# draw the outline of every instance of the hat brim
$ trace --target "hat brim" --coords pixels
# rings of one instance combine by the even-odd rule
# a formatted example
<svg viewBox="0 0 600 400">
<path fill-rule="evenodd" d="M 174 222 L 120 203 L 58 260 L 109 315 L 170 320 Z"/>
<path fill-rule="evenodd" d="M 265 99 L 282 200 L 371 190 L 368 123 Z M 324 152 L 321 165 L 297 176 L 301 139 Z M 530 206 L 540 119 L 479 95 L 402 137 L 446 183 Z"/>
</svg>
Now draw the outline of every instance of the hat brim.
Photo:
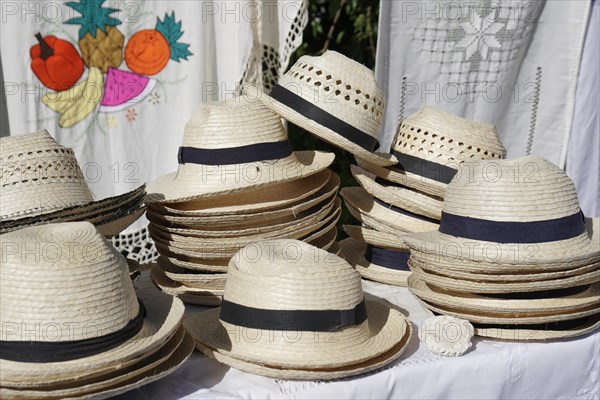
<svg viewBox="0 0 600 400">
<path fill-rule="evenodd" d="M 445 308 L 461 309 L 475 314 L 490 313 L 520 314 L 529 315 L 567 312 L 597 305 L 600 301 L 600 283 L 595 283 L 584 290 L 565 296 L 549 298 L 544 297 L 524 299 L 497 298 L 478 294 L 449 291 L 433 286 L 413 275 L 408 278 L 408 288 L 413 294 L 429 303 Z"/>
<path fill-rule="evenodd" d="M 167 262 L 165 264 L 164 259 L 160 258 L 157 261 L 157 266 L 164 272 L 167 277 L 173 281 L 192 288 L 202 288 L 204 287 L 212 289 L 224 289 L 226 280 L 226 273 L 202 273 L 192 272 Z"/>
<path fill-rule="evenodd" d="M 162 293 L 154 288 L 147 288 L 137 292 L 138 297 L 143 301 L 147 314 L 140 332 L 124 343 L 108 351 L 90 356 L 63 362 L 35 363 L 18 362 L 0 359 L 0 385 L 5 386 L 5 382 L 45 380 L 61 376 L 77 376 L 82 377 L 94 373 L 111 369 L 118 365 L 148 353 L 158 348 L 172 335 L 180 324 L 184 313 L 184 306 L 181 301 Z"/>
<path fill-rule="evenodd" d="M 183 302 L 196 305 L 209 306 L 216 306 L 221 304 L 222 298 L 224 293 L 224 289 L 207 289 L 188 287 L 181 283 L 172 280 L 166 276 L 165 272 L 156 265 L 154 265 L 151 270 L 151 279 L 155 286 L 162 291 L 170 295 L 178 298 Z"/>
<path fill-rule="evenodd" d="M 408 277 L 411 271 L 401 271 L 383 267 L 368 261 L 364 256 L 366 249 L 367 243 L 359 241 L 353 238 L 347 238 L 339 243 L 343 257 L 350 263 L 354 265 L 363 278 L 382 283 L 397 286 L 406 286 Z"/>
<path fill-rule="evenodd" d="M 403 170 L 397 166 L 388 168 L 382 167 L 361 159 L 356 159 L 358 165 L 365 170 L 375 175 L 391 182 L 397 183 L 436 197 L 443 198 L 445 195 L 448 185 L 444 183 L 437 181 L 412 173 Z"/>
<path fill-rule="evenodd" d="M 335 374 L 339 377 L 357 374 L 374 369 L 382 365 L 381 358 L 389 362 L 400 356 L 407 344 L 412 331 L 410 324 L 400 312 L 377 301 L 366 301 L 368 320 L 358 327 L 353 327 L 332 333 L 270 331 L 257 329 L 247 330 L 252 332 L 252 344 L 235 336 L 236 328 L 219 320 L 220 308 L 205 311 L 187 318 L 184 322 L 186 329 L 194 338 L 198 347 L 212 350 L 215 357 L 219 354 L 228 357 L 232 362 L 231 366 L 243 368 L 245 364 L 258 364 L 273 370 L 299 370 L 298 374 L 309 373 L 320 373 L 323 378 L 330 372 Z M 355 330 L 368 328 L 369 338 L 360 337 Z M 295 339 L 286 341 L 286 334 Z M 238 359 L 245 363 L 234 363 Z M 238 332 L 245 328 L 237 327 Z M 286 376 L 291 379 L 289 371 Z M 326 340 L 326 336 L 334 340 Z M 296 379 L 303 379 L 299 375 Z"/>
<path fill-rule="evenodd" d="M 361 187 L 346 187 L 339 192 L 349 206 L 348 209 L 356 218 L 374 228 L 384 227 L 384 231 L 389 233 L 410 232 L 426 232 L 438 229 L 439 224 L 421 220 L 394 211 L 374 201 L 373 196 Z M 376 224 L 371 224 L 362 216 L 366 216 L 375 221 Z M 351 207 L 355 209 L 354 214 Z"/>
<path fill-rule="evenodd" d="M 357 181 L 368 193 L 384 202 L 416 214 L 425 216 L 429 218 L 440 220 L 443 200 L 437 199 L 430 196 L 416 191 L 412 189 L 397 187 L 386 187 L 378 183 L 373 179 L 373 175 L 355 165 L 351 165 L 351 170 L 353 175 Z"/>
<path fill-rule="evenodd" d="M 411 249 L 442 259 L 466 260 L 491 264 L 504 264 L 508 266 L 514 265 L 516 269 L 524 266 L 539 265 L 542 269 L 544 265 L 558 265 L 556 269 L 571 268 L 587 265 L 600 259 L 600 218 L 586 218 L 586 232 L 571 239 L 551 242 L 518 244 L 510 243 L 495 243 L 461 238 L 434 231 L 407 235 L 405 241 Z"/>
<path fill-rule="evenodd" d="M 286 105 L 263 93 L 257 90 L 259 89 L 251 86 L 246 88 L 251 96 L 260 98 L 266 106 L 286 120 L 306 130 L 321 139 L 337 147 L 347 151 L 353 154 L 357 157 L 364 159 L 373 164 L 383 166 L 390 166 L 396 164 L 397 160 L 392 154 L 373 152 L 369 151 L 349 140 L 332 130 L 310 119 L 301 113 Z"/>
<path fill-rule="evenodd" d="M 212 196 L 179 203 L 148 203 L 149 209 L 157 214 L 178 216 L 188 218 L 197 218 L 221 216 L 229 216 L 234 219 L 238 215 L 271 211 L 298 204 L 319 191 L 330 182 L 334 174 L 328 168 L 313 175 L 303 178 L 273 185 L 267 190 L 256 189 L 242 192 L 238 192 L 224 195 Z"/>
<path fill-rule="evenodd" d="M 264 188 L 281 183 L 299 179 L 316 174 L 330 166 L 334 159 L 335 154 L 319 151 L 297 151 L 290 156 L 276 160 L 255 162 L 246 164 L 210 166 L 195 164 L 180 164 L 178 171 L 163 176 L 148 184 L 146 202 L 172 203 L 183 202 L 210 196 L 222 195 L 260 188 Z"/>
<path fill-rule="evenodd" d="M 365 226 L 351 225 L 343 225 L 344 231 L 351 237 L 357 240 L 362 241 L 374 246 L 388 248 L 394 250 L 408 250 L 409 248 L 403 243 L 402 236 L 376 230 Z"/>
</svg>

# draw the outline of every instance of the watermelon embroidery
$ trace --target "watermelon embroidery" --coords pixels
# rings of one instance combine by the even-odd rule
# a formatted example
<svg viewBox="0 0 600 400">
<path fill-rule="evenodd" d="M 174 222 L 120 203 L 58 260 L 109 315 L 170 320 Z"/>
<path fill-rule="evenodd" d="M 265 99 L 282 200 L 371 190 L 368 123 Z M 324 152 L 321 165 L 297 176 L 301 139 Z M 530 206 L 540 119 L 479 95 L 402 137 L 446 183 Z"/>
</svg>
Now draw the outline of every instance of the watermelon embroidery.
<svg viewBox="0 0 600 400">
<path fill-rule="evenodd" d="M 109 67 L 106 79 L 104 94 L 99 111 L 109 113 L 123 110 L 142 101 L 147 96 L 151 93 L 156 84 L 156 80 L 130 72 Z"/>
</svg>

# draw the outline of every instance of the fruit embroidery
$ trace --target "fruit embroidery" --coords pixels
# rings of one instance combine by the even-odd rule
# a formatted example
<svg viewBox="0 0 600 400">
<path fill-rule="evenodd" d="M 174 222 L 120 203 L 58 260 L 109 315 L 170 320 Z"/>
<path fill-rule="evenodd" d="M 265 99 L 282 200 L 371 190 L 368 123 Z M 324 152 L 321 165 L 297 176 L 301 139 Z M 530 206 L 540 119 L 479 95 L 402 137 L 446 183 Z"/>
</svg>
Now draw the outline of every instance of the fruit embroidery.
<svg viewBox="0 0 600 400">
<path fill-rule="evenodd" d="M 122 62 L 122 52 L 124 41 L 124 35 L 115 27 L 121 24 L 121 21 L 109 15 L 119 10 L 118 9 L 101 7 L 106 0 L 81 0 L 81 2 L 68 2 L 65 4 L 81 14 L 82 16 L 70 19 L 63 23 L 67 24 L 80 25 L 78 42 L 84 62 L 88 68 L 95 67 L 99 68 L 104 74 L 109 67 L 118 68 Z"/>
<path fill-rule="evenodd" d="M 46 93 L 42 98 L 43 103 L 52 110 L 60 114 L 59 125 L 65 128 L 70 127 L 84 119 L 95 111 L 109 113 L 121 111 L 140 103 L 144 98 L 152 93 L 158 81 L 147 76 L 157 74 L 165 68 L 170 59 L 178 62 L 182 59 L 187 60 L 192 54 L 189 50 L 189 44 L 178 42 L 184 33 L 181 28 L 181 21 L 176 21 L 175 12 L 166 13 L 162 21 L 158 18 L 154 29 L 145 29 L 132 34 L 124 48 L 125 37 L 117 27 L 123 23 L 118 17 L 118 9 L 105 6 L 106 0 L 81 0 L 64 3 L 80 15 L 67 20 L 64 24 L 79 26 L 78 39 L 79 52 L 71 42 L 54 37 L 37 34 L 38 44 L 33 45 L 30 50 L 32 70 L 43 85 L 57 92 Z M 87 78 L 79 82 L 86 66 L 88 70 Z M 130 71 L 120 69 L 124 58 Z M 132 122 L 137 114 L 133 116 L 126 114 L 127 119 Z"/>
<path fill-rule="evenodd" d="M 60 91 L 68 89 L 74 85 L 82 75 L 84 67 L 83 62 L 76 49 L 70 42 L 56 38 L 55 36 L 48 36 L 44 37 L 39 33 L 35 35 L 39 43 L 31 47 L 30 54 L 32 60 L 31 67 L 34 73 L 43 84 L 47 87 L 54 90 Z"/>
<path fill-rule="evenodd" d="M 189 44 L 176 42 L 184 33 L 181 29 L 181 22 L 176 22 L 174 11 L 170 16 L 166 13 L 162 22 L 158 17 L 155 29 L 143 30 L 134 34 L 129 40 L 125 49 L 125 58 L 127 65 L 131 70 L 140 74 L 154 75 L 160 72 L 167 64 L 170 59 L 178 62 L 182 59 L 185 59 L 192 54 L 189 50 Z"/>
</svg>

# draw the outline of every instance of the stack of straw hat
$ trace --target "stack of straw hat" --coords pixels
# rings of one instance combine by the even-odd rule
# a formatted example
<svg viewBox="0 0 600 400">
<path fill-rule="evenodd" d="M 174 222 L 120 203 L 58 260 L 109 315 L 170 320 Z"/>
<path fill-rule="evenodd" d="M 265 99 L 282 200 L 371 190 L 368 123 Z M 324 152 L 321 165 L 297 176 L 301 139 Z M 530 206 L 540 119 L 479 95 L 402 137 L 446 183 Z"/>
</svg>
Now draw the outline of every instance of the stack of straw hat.
<svg viewBox="0 0 600 400">
<path fill-rule="evenodd" d="M 334 158 L 332 153 L 313 151 L 293 152 L 280 118 L 259 101 L 241 97 L 228 101 L 201 105 L 186 125 L 182 147 L 179 152 L 179 170 L 159 179 L 148 186 L 148 205 L 149 231 L 160 256 L 151 273 L 154 283 L 167 293 L 178 296 L 186 302 L 204 305 L 219 305 L 223 294 L 229 260 L 241 247 L 260 239 L 283 238 L 299 239 L 336 253 L 336 224 L 341 212 L 341 205 L 338 197 L 339 177 L 328 169 Z"/>
<path fill-rule="evenodd" d="M 491 160 L 465 163 L 460 172 L 447 188 L 439 231 L 412 234 L 405 239 L 410 248 L 409 266 L 412 272 L 408 282 L 409 289 L 434 312 L 467 319 L 474 324 L 477 335 L 508 340 L 540 340 L 575 336 L 590 332 L 600 324 L 600 256 L 599 219 L 586 219 L 580 209 L 574 185 L 565 172 L 548 161 L 537 157 L 526 157 L 512 160 Z"/>
<path fill-rule="evenodd" d="M 188 317 L 184 322 L 185 329 L 195 338 L 197 349 L 225 364 L 247 372 L 282 379 L 334 379 L 359 374 L 377 369 L 397 359 L 407 346 L 411 335 L 411 326 L 403 314 L 381 301 L 364 299 L 360 276 L 354 268 L 341 258 L 303 242 L 292 240 L 283 239 L 257 242 L 243 249 L 231 259 L 222 306 Z"/>
<path fill-rule="evenodd" d="M 34 226 L 0 235 L 0 256 L 3 260 L 0 272 L 0 398 L 76 398 L 85 397 L 104 398 L 127 391 L 158 379 L 174 371 L 189 357 L 194 348 L 194 342 L 181 326 L 185 306 L 180 300 L 164 294 L 152 287 L 136 291 L 128 277 L 126 261 L 89 222 L 71 222 Z"/>
<path fill-rule="evenodd" d="M 72 149 L 63 147 L 52 138 L 45 129 L 34 133 L 0 138 L 1 187 L 0 196 L 0 234 L 28 226 L 57 222 L 80 221 L 88 221 L 96 225 L 102 234 L 109 237 L 118 234 L 142 215 L 145 208 L 143 204 L 146 188 L 142 186 L 130 192 L 117 196 L 95 201 Z"/>
<path fill-rule="evenodd" d="M 397 236 L 403 233 L 432 231 L 438 228 L 446 187 L 455 175 L 460 164 L 470 159 L 500 159 L 505 157 L 505 150 L 498 137 L 494 125 L 471 121 L 424 105 L 420 111 L 408 117 L 400 123 L 392 153 L 398 160 L 398 164 L 392 167 L 382 167 L 357 157 L 357 165 L 351 166 L 351 172 L 362 187 L 344 188 L 341 193 L 351 214 L 363 223 L 362 227 L 344 226 L 350 237 L 340 244 L 344 256 L 353 263 L 365 278 L 393 285 L 405 285 L 409 272 L 407 264 L 409 249 Z"/>
</svg>

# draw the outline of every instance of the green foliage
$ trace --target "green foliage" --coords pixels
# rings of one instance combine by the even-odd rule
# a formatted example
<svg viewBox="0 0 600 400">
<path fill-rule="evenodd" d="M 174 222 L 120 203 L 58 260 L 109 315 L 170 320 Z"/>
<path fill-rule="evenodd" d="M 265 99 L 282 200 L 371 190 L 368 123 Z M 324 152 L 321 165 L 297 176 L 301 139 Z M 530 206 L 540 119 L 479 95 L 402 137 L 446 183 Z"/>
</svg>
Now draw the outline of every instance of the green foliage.
<svg viewBox="0 0 600 400">
<path fill-rule="evenodd" d="M 328 49 L 337 51 L 373 69 L 375 64 L 378 19 L 379 15 L 379 5 L 377 1 L 358 0 L 336 1 L 309 0 L 309 22 L 303 34 L 303 43 L 293 55 L 290 65 L 296 62 L 302 55 L 316 55 L 322 51 L 327 39 L 336 15 L 342 6 L 339 16 L 328 44 Z M 293 148 L 298 149 L 323 150 L 335 153 L 336 158 L 332 168 L 340 177 L 342 187 L 358 185 L 350 171 L 350 165 L 354 163 L 354 159 L 351 154 L 319 139 L 295 125 L 289 124 L 289 133 Z M 341 228 L 341 224 L 357 224 L 344 206 L 342 216 L 338 225 L 338 239 L 346 237 Z"/>
<path fill-rule="evenodd" d="M 184 33 L 181 29 L 181 21 L 176 21 L 174 12 L 171 14 L 165 13 L 165 18 L 161 21 L 157 16 L 157 21 L 155 29 L 163 35 L 169 44 L 170 48 L 170 59 L 179 62 L 180 59 L 186 59 L 193 54 L 188 50 L 190 44 L 176 42 Z"/>
<path fill-rule="evenodd" d="M 79 2 L 68 2 L 65 4 L 81 14 L 81 17 L 72 18 L 64 22 L 66 24 L 80 25 L 79 34 L 79 39 L 83 38 L 88 32 L 94 39 L 98 28 L 106 34 L 106 27 L 111 26 L 116 26 L 122 24 L 119 19 L 111 17 L 110 14 L 119 11 L 119 9 L 102 7 L 105 0 L 82 0 Z"/>
</svg>

